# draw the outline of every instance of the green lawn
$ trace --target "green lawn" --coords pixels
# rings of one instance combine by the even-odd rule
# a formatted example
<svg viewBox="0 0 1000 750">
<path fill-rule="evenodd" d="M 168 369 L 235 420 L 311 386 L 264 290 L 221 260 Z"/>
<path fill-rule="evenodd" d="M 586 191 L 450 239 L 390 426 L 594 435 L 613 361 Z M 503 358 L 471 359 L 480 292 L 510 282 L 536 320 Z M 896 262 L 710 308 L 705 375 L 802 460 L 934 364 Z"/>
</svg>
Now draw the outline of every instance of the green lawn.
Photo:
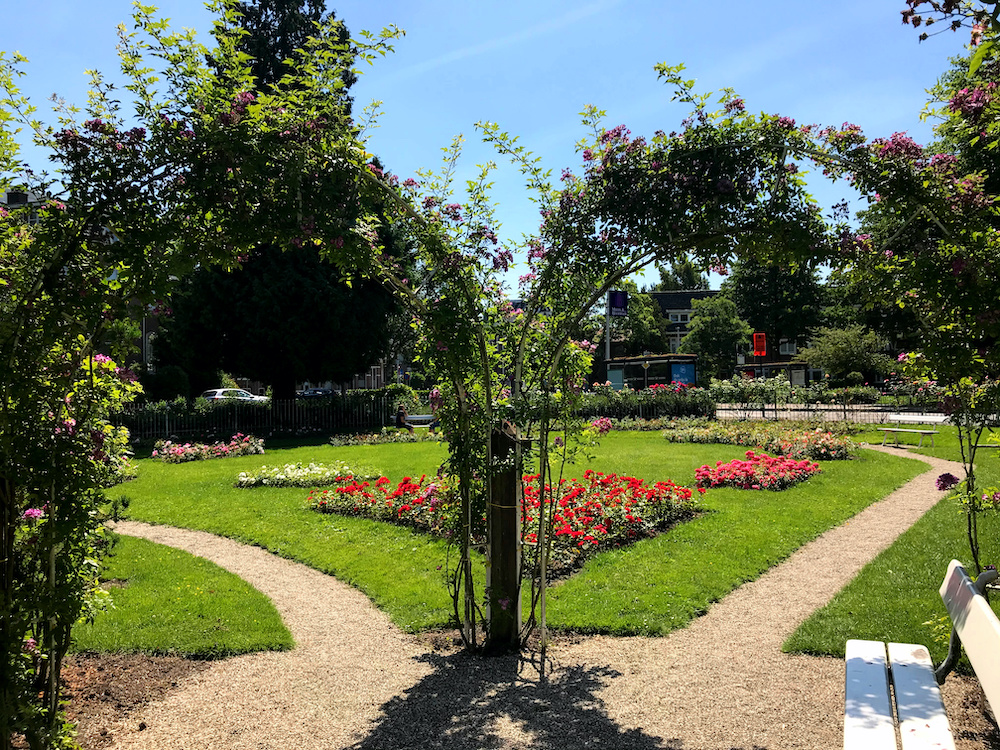
<svg viewBox="0 0 1000 750">
<path fill-rule="evenodd" d="M 270 600 L 239 577 L 206 560 L 183 551 L 122 535 L 116 545 L 114 555 L 107 560 L 102 576 L 115 604 L 114 608 L 99 615 L 93 624 L 79 624 L 74 629 L 74 651 L 141 652 L 211 658 L 264 650 L 283 650 L 293 647 L 292 637 Z"/>
<path fill-rule="evenodd" d="M 825 607 L 815 613 L 786 641 L 785 650 L 843 656 L 846 639 L 855 638 L 926 644 L 930 648 L 934 659 L 939 662 L 947 652 L 947 642 L 934 640 L 933 628 L 923 624 L 946 614 L 938 592 L 950 559 L 959 559 L 972 571 L 964 514 L 953 497 L 940 502 L 894 544 L 875 559 Z M 979 534 L 982 564 L 1000 563 L 1000 518 L 994 513 L 982 517 Z M 947 426 L 935 426 L 941 433 L 935 437 L 935 448 L 926 446 L 917 452 L 952 460 L 960 459 L 955 428 Z M 977 474 L 979 486 L 1000 485 L 1000 461 L 997 450 L 977 452 Z M 868 439 L 881 441 L 881 433 L 873 432 Z"/>
<path fill-rule="evenodd" d="M 595 555 L 580 573 L 552 589 L 548 617 L 551 627 L 591 632 L 660 634 L 681 626 L 744 581 L 753 579 L 809 540 L 896 488 L 923 469 L 916 461 L 864 452 L 857 461 L 824 463 L 824 473 L 792 489 L 777 493 L 716 489 L 702 497 L 706 513 L 668 533 L 625 549 Z M 133 519 L 205 530 L 257 545 L 329 573 L 361 589 L 401 627 L 409 631 L 447 625 L 451 611 L 440 568 L 449 554 L 446 543 L 402 528 L 355 518 L 321 515 L 306 509 L 306 490 L 291 488 L 234 489 L 232 484 L 239 472 L 265 464 L 342 460 L 380 470 L 393 480 L 435 471 L 447 454 L 439 443 L 334 448 L 330 446 L 269 450 L 266 455 L 172 465 L 141 460 L 139 479 L 117 490 L 131 499 L 128 515 Z M 691 486 L 697 466 L 742 456 L 745 450 L 736 446 L 668 444 L 658 433 L 608 434 L 590 463 L 568 467 L 567 475 L 578 476 L 587 468 L 629 474 L 650 480 L 669 479 Z"/>
<path fill-rule="evenodd" d="M 578 575 L 555 587 L 550 598 L 549 621 L 552 626 L 587 632 L 664 634 L 683 625 L 740 584 L 752 580 L 822 532 L 842 522 L 921 472 L 924 465 L 903 457 L 894 458 L 862 450 L 858 460 L 822 463 L 823 473 L 783 492 L 757 492 L 733 489 L 713 489 L 702 498 L 708 512 L 670 532 L 620 551 L 607 552 L 592 559 Z M 745 448 L 718 445 L 666 444 L 657 433 L 616 433 L 605 438 L 594 464 L 605 470 L 630 471 L 651 478 L 664 478 L 657 467 L 670 466 L 666 476 L 691 485 L 695 468 L 706 463 L 744 456 Z"/>
</svg>

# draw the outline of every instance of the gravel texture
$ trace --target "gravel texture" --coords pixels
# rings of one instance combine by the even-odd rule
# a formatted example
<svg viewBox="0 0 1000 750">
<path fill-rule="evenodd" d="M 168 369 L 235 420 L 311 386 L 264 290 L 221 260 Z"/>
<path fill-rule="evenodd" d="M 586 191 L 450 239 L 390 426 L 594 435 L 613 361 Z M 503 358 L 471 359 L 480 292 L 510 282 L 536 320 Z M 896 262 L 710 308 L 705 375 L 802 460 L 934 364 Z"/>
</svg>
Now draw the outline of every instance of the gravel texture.
<svg viewBox="0 0 1000 750">
<path fill-rule="evenodd" d="M 536 651 L 502 658 L 476 658 L 459 651 L 448 637 L 404 635 L 358 591 L 331 577 L 252 547 L 200 532 L 124 522 L 117 531 L 178 547 L 213 561 L 247 580 L 273 600 L 298 644 L 291 652 L 247 655 L 209 664 L 165 684 L 162 698 L 135 707 L 112 720 L 102 715 L 96 748 L 265 749 L 545 748 L 778 750 L 842 746 L 843 661 L 780 653 L 781 642 L 813 611 L 824 604 L 866 564 L 940 498 L 933 479 L 944 471 L 958 472 L 954 463 L 918 456 L 933 468 L 885 499 L 807 545 L 758 580 L 740 587 L 687 627 L 664 638 L 558 637 L 550 644 L 544 664 Z M 995 746 L 972 680 L 950 677 L 943 691 L 961 750 Z"/>
</svg>

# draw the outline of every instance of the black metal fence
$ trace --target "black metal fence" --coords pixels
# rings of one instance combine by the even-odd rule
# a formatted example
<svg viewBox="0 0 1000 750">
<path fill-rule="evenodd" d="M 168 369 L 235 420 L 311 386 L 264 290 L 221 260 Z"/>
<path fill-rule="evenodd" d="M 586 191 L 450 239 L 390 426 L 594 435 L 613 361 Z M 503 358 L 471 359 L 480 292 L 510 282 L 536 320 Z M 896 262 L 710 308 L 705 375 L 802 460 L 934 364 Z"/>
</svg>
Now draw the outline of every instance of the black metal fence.
<svg viewBox="0 0 1000 750">
<path fill-rule="evenodd" d="M 135 407 L 113 417 L 114 423 L 128 428 L 133 440 L 147 441 L 160 439 L 185 440 L 224 440 L 238 433 L 252 434 L 258 437 L 316 434 L 324 433 L 377 431 L 390 423 L 396 405 L 389 395 L 381 394 L 366 398 L 299 400 L 262 403 L 227 401 L 211 403 L 201 408 L 187 408 L 174 403 L 160 403 L 157 408 Z"/>
</svg>

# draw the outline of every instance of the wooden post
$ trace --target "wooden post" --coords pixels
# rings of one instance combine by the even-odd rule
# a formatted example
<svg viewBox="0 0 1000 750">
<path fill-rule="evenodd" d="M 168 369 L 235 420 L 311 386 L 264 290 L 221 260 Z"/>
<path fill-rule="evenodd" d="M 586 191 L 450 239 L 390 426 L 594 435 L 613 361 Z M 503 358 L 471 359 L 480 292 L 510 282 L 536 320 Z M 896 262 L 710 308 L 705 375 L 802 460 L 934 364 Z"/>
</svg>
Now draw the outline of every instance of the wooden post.
<svg viewBox="0 0 1000 750">
<path fill-rule="evenodd" d="M 500 428 L 494 428 L 491 435 L 493 463 L 489 512 L 489 563 L 487 575 L 489 634 L 485 647 L 489 652 L 504 652 L 520 649 L 521 609 L 520 584 L 521 550 L 521 491 L 515 458 L 517 438 L 515 428 L 508 421 Z"/>
</svg>

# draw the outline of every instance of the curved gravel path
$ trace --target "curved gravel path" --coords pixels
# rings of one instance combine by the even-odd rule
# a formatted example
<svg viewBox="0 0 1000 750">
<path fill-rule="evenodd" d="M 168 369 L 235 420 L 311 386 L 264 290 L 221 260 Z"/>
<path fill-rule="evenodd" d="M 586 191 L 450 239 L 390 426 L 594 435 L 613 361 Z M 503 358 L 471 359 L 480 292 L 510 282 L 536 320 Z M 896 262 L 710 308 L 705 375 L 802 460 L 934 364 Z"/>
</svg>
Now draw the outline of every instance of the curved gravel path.
<svg viewBox="0 0 1000 750">
<path fill-rule="evenodd" d="M 813 611 L 824 604 L 868 562 L 942 497 L 933 484 L 939 472 L 957 472 L 955 463 L 916 455 L 932 468 L 880 502 L 807 545 L 756 581 L 739 588 L 686 628 L 663 638 L 584 637 L 554 641 L 543 666 L 533 654 L 481 660 L 400 632 L 363 594 L 331 577 L 252 547 L 200 532 L 128 522 L 118 524 L 117 531 L 177 547 L 213 561 L 247 580 L 273 600 L 298 644 L 291 652 L 254 654 L 218 662 L 187 679 L 140 715 L 111 728 L 115 748 L 333 749 L 475 748 L 774 749 L 839 747 L 842 741 L 843 663 L 837 659 L 781 654 L 781 642 Z M 968 680 L 949 678 L 944 694 L 956 726 L 976 718 L 966 707 L 972 689 Z M 959 748 L 983 747 L 975 742 L 960 740 Z"/>
</svg>

